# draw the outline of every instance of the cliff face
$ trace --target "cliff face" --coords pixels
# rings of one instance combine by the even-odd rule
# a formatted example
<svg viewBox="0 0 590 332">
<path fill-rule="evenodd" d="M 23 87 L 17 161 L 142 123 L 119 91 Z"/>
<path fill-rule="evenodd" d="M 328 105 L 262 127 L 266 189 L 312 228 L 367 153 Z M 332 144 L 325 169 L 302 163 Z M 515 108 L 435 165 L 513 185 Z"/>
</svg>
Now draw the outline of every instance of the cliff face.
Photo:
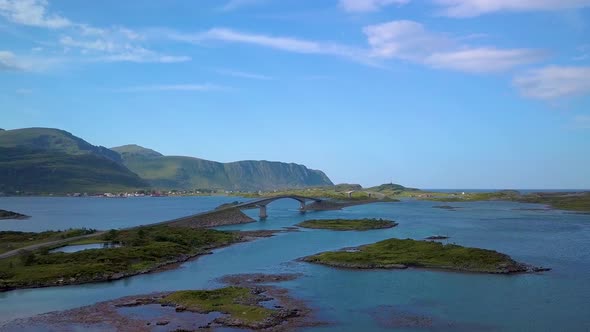
<svg viewBox="0 0 590 332">
<path fill-rule="evenodd" d="M 221 163 L 197 158 L 178 156 L 163 156 L 155 151 L 137 146 L 125 146 L 112 149 L 121 154 L 124 165 L 150 183 L 153 187 L 163 189 L 214 189 L 237 190 L 269 190 L 285 188 L 333 185 L 330 179 L 321 171 L 309 169 L 305 166 L 291 163 L 260 161 L 241 161 L 229 163 Z"/>
</svg>

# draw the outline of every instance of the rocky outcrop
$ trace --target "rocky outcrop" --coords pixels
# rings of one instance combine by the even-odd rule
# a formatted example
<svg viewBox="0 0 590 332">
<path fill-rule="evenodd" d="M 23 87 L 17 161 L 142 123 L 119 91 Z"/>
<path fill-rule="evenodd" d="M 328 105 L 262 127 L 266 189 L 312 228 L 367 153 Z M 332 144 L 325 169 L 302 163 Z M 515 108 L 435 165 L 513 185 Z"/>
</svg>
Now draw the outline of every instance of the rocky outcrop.
<svg viewBox="0 0 590 332">
<path fill-rule="evenodd" d="M 246 215 L 239 208 L 231 208 L 227 209 L 224 209 L 212 211 L 213 212 L 178 219 L 169 223 L 170 226 L 183 227 L 198 228 L 219 227 L 217 226 L 240 224 L 254 222 L 255 220 Z"/>
</svg>

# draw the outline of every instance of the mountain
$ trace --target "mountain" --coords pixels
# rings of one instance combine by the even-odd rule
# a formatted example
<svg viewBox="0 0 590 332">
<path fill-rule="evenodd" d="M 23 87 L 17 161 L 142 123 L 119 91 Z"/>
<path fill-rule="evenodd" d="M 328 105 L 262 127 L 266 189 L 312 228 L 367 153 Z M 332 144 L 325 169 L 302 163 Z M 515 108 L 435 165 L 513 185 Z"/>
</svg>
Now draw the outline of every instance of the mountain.
<svg viewBox="0 0 590 332">
<path fill-rule="evenodd" d="M 105 147 L 99 146 L 95 146 L 72 134 L 66 131 L 52 128 L 23 128 L 25 129 L 8 130 L 0 131 L 0 147 L 9 148 L 21 148 L 30 150 L 55 152 L 73 155 L 85 155 L 90 154 L 103 157 L 122 164 L 122 160 L 119 154 Z"/>
<path fill-rule="evenodd" d="M 112 150 L 99 146 L 95 146 L 63 130 L 47 128 L 27 128 L 21 129 L 0 131 L 0 192 L 7 192 L 19 191 L 28 192 L 93 192 L 120 191 L 147 188 L 148 184 L 124 166 L 120 155 Z"/>
<path fill-rule="evenodd" d="M 305 166 L 292 163 L 261 161 L 242 161 L 227 163 L 216 162 L 197 158 L 180 156 L 165 156 L 153 150 L 147 149 L 137 145 L 127 145 L 111 149 L 121 155 L 124 165 L 147 181 L 155 188 L 168 189 L 216 189 L 249 191 L 258 190 L 270 190 L 286 188 L 299 188 L 317 186 L 332 185 L 331 181 L 322 171 L 309 169 Z"/>
</svg>

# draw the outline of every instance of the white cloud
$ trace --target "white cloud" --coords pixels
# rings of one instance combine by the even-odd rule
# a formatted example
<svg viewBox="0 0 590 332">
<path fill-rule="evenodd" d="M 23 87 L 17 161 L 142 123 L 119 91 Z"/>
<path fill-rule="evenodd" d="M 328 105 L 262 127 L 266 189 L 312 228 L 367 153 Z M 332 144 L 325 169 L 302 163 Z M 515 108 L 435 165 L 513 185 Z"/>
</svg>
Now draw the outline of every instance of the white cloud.
<svg viewBox="0 0 590 332">
<path fill-rule="evenodd" d="M 275 79 L 271 77 L 266 75 L 259 74 L 240 71 L 231 70 L 227 69 L 218 69 L 217 72 L 223 75 L 231 76 L 235 77 L 251 79 L 260 80 L 272 80 Z"/>
<path fill-rule="evenodd" d="M 384 7 L 392 5 L 402 5 L 406 4 L 410 2 L 410 0 L 340 0 L 339 5 L 342 9 L 348 12 L 373 12 L 378 11 Z"/>
<path fill-rule="evenodd" d="M 177 91 L 198 92 L 217 91 L 226 89 L 225 87 L 217 85 L 207 83 L 205 84 L 185 84 L 163 85 L 159 85 L 139 86 L 128 88 L 122 89 L 119 91 L 128 92 L 134 92 L 157 91 Z"/>
<path fill-rule="evenodd" d="M 555 99 L 565 97 L 586 95 L 590 94 L 590 67 L 560 66 L 550 66 L 529 71 L 514 78 L 513 83 L 519 90 L 523 96 L 536 99 L 547 100 Z"/>
<path fill-rule="evenodd" d="M 0 15 L 15 23 L 31 26 L 54 29 L 67 27 L 72 25 L 72 22 L 66 18 L 55 14 L 47 14 L 47 8 L 48 4 L 46 0 L 0 0 Z"/>
<path fill-rule="evenodd" d="M 472 17 L 495 12 L 506 11 L 530 11 L 557 10 L 581 8 L 590 6 L 590 0 L 434 0 L 435 3 L 443 7 L 441 13 L 446 16 L 453 17 Z"/>
<path fill-rule="evenodd" d="M 18 59 L 17 58 L 14 53 L 7 51 L 0 51 L 0 70 L 3 71 L 16 71 L 27 70 L 27 66 Z"/>
<path fill-rule="evenodd" d="M 400 59 L 429 66 L 434 68 L 447 69 L 473 73 L 500 72 L 522 65 L 538 61 L 544 58 L 544 52 L 528 49 L 502 49 L 494 47 L 477 47 L 458 43 L 463 38 L 453 38 L 444 34 L 428 31 L 421 23 L 405 20 L 374 25 L 365 27 L 363 31 L 366 35 L 371 49 L 371 56 L 386 59 Z"/>
</svg>

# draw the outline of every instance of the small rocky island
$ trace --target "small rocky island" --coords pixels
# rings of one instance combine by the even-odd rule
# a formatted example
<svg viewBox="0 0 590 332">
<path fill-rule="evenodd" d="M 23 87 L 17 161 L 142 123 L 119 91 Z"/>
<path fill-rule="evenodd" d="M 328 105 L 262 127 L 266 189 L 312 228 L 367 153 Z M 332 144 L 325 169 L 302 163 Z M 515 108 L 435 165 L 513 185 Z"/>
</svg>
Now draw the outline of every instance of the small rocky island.
<svg viewBox="0 0 590 332">
<path fill-rule="evenodd" d="M 0 220 L 9 219 L 26 219 L 30 217 L 16 212 L 5 210 L 0 209 Z"/>
<path fill-rule="evenodd" d="M 452 244 L 444 245 L 440 243 L 431 241 L 420 241 L 409 239 L 404 240 L 392 238 L 372 244 L 353 248 L 348 248 L 338 251 L 325 252 L 300 259 L 306 262 L 326 265 L 340 268 L 363 269 L 404 269 L 409 267 L 452 270 L 456 271 L 501 274 L 508 274 L 545 271 L 550 269 L 535 267 L 514 261 L 507 255 L 490 250 L 464 247 Z"/>
<path fill-rule="evenodd" d="M 385 229 L 394 227 L 398 225 L 396 222 L 390 220 L 378 219 L 370 219 L 367 218 L 363 219 L 331 219 L 309 220 L 300 223 L 295 226 L 306 228 L 334 230 L 337 231 L 363 231 L 375 229 Z"/>
<path fill-rule="evenodd" d="M 290 274 L 267 275 L 259 274 L 247 274 L 245 275 L 231 275 L 220 279 L 227 287 L 208 290 L 188 290 L 131 296 L 70 310 L 53 312 L 11 322 L 5 327 L 9 329 L 34 329 L 38 327 L 49 330 L 78 330 L 81 326 L 85 329 L 138 331 L 155 330 L 185 331 L 206 330 L 215 330 L 219 328 L 231 328 L 267 331 L 280 331 L 320 325 L 322 323 L 312 320 L 312 312 L 303 301 L 291 297 L 286 289 L 264 284 L 270 282 L 278 282 L 296 279 L 300 275 Z"/>
</svg>

